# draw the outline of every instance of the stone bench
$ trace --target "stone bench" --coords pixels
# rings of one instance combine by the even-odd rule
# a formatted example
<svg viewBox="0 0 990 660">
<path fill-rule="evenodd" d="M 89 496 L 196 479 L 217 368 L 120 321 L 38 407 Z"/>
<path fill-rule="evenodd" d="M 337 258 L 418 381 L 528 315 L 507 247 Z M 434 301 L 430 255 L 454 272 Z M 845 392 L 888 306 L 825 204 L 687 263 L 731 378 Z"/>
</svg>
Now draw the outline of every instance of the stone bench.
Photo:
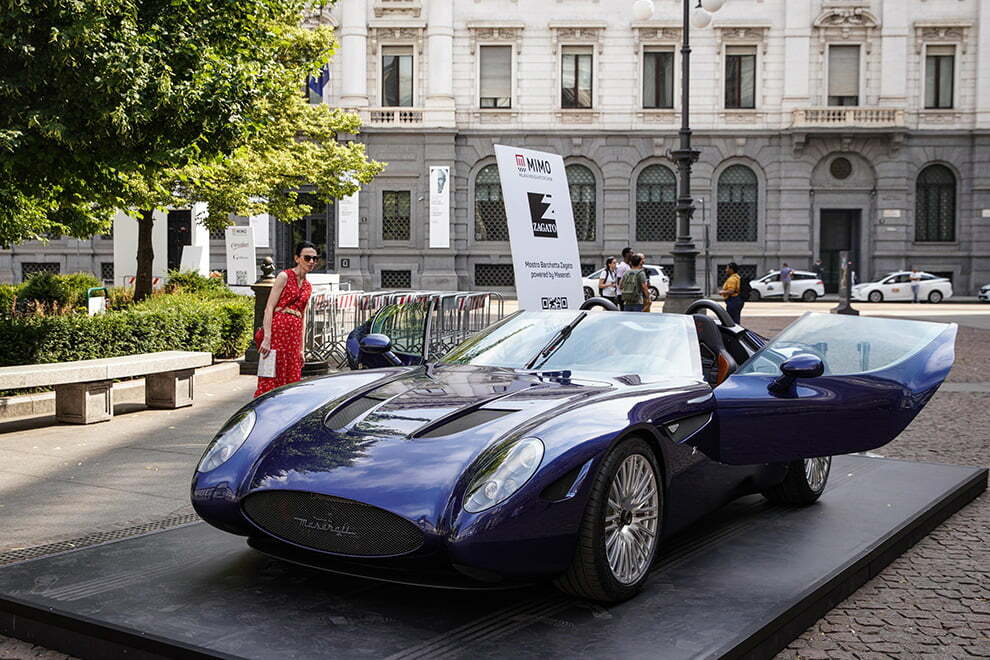
<svg viewBox="0 0 990 660">
<path fill-rule="evenodd" d="M 205 352 L 177 351 L 166 351 L 101 359 L 7 367 L 0 368 L 0 390 L 54 386 L 56 399 L 56 417 L 60 422 L 86 424 L 110 420 L 113 416 L 112 383 L 114 379 L 145 376 L 145 401 L 149 408 L 173 409 L 191 405 L 193 401 L 195 369 L 212 364 L 212 354 Z"/>
</svg>

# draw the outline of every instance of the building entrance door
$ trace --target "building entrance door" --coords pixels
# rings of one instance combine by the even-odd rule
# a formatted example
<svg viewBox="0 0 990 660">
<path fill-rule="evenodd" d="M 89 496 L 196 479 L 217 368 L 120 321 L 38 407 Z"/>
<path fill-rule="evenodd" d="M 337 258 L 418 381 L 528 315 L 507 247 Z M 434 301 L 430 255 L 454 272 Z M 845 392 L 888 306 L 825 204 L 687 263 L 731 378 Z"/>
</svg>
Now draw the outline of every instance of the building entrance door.
<svg viewBox="0 0 990 660">
<path fill-rule="evenodd" d="M 313 272 L 327 272 L 333 269 L 334 257 L 333 210 L 333 206 L 321 203 L 314 195 L 304 193 L 299 195 L 303 202 L 310 206 L 313 210 L 310 214 L 291 224 L 278 223 L 280 242 L 277 257 L 280 268 L 289 268 L 294 266 L 294 248 L 299 242 L 308 241 L 315 245 L 321 260 Z"/>
<path fill-rule="evenodd" d="M 170 271 L 179 269 L 181 261 L 182 250 L 184 246 L 191 245 L 192 235 L 192 211 L 188 210 L 169 210 L 167 216 L 167 269 Z"/>
<path fill-rule="evenodd" d="M 839 253 L 848 250 L 853 272 L 864 272 L 860 263 L 859 254 L 861 210 L 839 209 L 824 210 L 820 211 L 820 233 L 819 252 L 824 272 L 824 284 L 826 293 L 837 293 L 841 274 Z"/>
</svg>

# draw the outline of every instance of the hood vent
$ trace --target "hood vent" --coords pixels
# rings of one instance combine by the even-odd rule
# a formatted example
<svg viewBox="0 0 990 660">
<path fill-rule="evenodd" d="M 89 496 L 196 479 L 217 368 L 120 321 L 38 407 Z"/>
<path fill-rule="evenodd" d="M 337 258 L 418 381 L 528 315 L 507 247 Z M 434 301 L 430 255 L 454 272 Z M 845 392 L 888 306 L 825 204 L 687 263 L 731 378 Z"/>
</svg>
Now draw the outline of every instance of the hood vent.
<svg viewBox="0 0 990 660">
<path fill-rule="evenodd" d="M 431 438 L 447 436 L 457 434 L 516 412 L 511 410 L 500 410 L 482 409 L 466 413 L 453 418 L 447 418 L 438 425 L 426 427 L 415 433 L 413 437 Z"/>
<path fill-rule="evenodd" d="M 337 430 L 344 428 L 376 406 L 382 403 L 382 400 L 373 398 L 366 396 L 362 396 L 347 404 L 332 411 L 324 420 L 324 424 L 328 429 Z"/>
</svg>

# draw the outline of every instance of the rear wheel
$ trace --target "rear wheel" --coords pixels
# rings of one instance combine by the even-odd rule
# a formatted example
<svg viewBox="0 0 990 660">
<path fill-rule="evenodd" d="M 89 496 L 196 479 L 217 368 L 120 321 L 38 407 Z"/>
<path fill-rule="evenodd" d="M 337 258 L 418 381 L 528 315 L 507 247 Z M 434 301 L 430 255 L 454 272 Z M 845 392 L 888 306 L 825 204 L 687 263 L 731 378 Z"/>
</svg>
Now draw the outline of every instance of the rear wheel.
<svg viewBox="0 0 990 660">
<path fill-rule="evenodd" d="M 616 602 L 628 599 L 637 593 L 647 578 L 656 553 L 663 506 L 663 493 L 657 461 L 649 445 L 639 438 L 632 438 L 621 443 L 608 454 L 595 479 L 580 530 L 574 558 L 568 570 L 554 582 L 561 591 L 583 598 L 607 602 Z"/>
<path fill-rule="evenodd" d="M 649 286 L 650 297 L 651 301 L 658 301 L 660 297 L 658 289 L 653 286 Z"/>
<path fill-rule="evenodd" d="M 761 300 L 761 295 L 759 291 L 755 289 L 751 289 L 749 297 L 747 302 L 757 302 Z"/>
<path fill-rule="evenodd" d="M 583 287 L 584 297 L 585 300 L 589 299 L 595 295 L 593 291 L 590 287 Z"/>
<path fill-rule="evenodd" d="M 877 303 L 882 302 L 884 298 L 882 292 L 877 290 L 869 292 L 868 299 L 870 302 Z"/>
<path fill-rule="evenodd" d="M 929 302 L 935 304 L 940 303 L 943 299 L 943 295 L 939 290 L 934 290 L 930 292 L 928 298 Z"/>
<path fill-rule="evenodd" d="M 807 289 L 802 295 L 802 299 L 807 302 L 814 302 L 817 298 L 817 292 L 813 289 Z"/>
<path fill-rule="evenodd" d="M 777 504 L 805 506 L 816 502 L 824 491 L 830 471 L 831 457 L 820 457 L 793 461 L 788 464 L 787 474 L 783 481 L 762 493 L 769 500 Z"/>
</svg>

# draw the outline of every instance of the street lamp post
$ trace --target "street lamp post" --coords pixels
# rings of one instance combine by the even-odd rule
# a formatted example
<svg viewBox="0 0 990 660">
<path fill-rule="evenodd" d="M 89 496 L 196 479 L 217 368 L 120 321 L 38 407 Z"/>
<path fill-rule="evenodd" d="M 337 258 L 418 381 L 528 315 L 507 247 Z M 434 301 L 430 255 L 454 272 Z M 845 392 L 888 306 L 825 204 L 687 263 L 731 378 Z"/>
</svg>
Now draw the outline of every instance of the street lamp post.
<svg viewBox="0 0 990 660">
<path fill-rule="evenodd" d="M 719 11 L 725 0 L 683 0 L 683 12 L 681 62 L 682 67 L 681 86 L 681 127 L 679 131 L 679 148 L 670 152 L 670 156 L 678 165 L 677 231 L 675 243 L 672 252 L 674 264 L 671 284 L 663 308 L 664 312 L 683 313 L 692 302 L 702 297 L 703 293 L 696 280 L 696 258 L 699 252 L 692 240 L 690 224 L 695 208 L 691 191 L 691 170 L 693 163 L 698 160 L 699 152 L 691 147 L 692 132 L 689 121 L 690 99 L 690 57 L 691 51 L 689 34 L 691 25 L 700 28 L 707 27 L 711 19 L 711 12 Z M 634 6 L 634 14 L 641 19 L 652 16 L 654 7 L 651 0 L 638 0 Z M 692 3 L 697 2 L 692 13 Z"/>
</svg>

